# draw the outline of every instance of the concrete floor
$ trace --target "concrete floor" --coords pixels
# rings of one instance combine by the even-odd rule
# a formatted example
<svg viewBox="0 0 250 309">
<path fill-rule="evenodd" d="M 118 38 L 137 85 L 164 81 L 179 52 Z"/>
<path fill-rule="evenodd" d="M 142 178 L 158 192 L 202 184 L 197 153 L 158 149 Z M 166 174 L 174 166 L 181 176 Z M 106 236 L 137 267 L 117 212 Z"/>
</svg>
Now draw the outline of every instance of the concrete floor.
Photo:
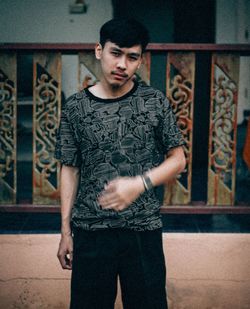
<svg viewBox="0 0 250 309">
<path fill-rule="evenodd" d="M 185 233 L 164 234 L 164 248 L 167 264 L 167 279 L 168 301 L 170 309 L 208 309 L 223 308 L 246 309 L 250 308 L 250 234 L 245 234 Z M 0 274 L 0 308 L 6 309 L 15 308 L 30 308 L 34 309 L 41 308 L 56 308 L 61 309 L 68 308 L 69 298 L 70 272 L 61 269 L 56 257 L 58 243 L 60 238 L 60 234 L 26 234 L 6 235 L 2 234 L 0 238 L 1 253 Z M 119 292 L 116 304 L 116 309 L 122 308 Z"/>
</svg>

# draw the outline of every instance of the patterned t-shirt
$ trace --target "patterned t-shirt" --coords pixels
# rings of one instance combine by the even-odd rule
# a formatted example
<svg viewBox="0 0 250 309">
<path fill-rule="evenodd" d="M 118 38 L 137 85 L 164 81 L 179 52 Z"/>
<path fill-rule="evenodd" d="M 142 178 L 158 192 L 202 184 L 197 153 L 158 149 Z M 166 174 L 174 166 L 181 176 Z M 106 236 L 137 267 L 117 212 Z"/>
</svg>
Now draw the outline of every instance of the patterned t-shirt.
<svg viewBox="0 0 250 309">
<path fill-rule="evenodd" d="M 101 99 L 95 96 L 87 89 L 73 95 L 66 102 L 62 112 L 60 125 L 57 136 L 55 156 L 63 164 L 70 166 L 76 166 L 80 168 L 80 180 L 77 194 L 72 211 L 71 221 L 73 228 L 81 228 L 87 230 L 93 230 L 109 228 L 126 228 L 139 231 L 156 229 L 162 226 L 160 211 L 161 203 L 154 189 L 143 193 L 127 208 L 121 211 L 102 209 L 96 199 L 104 188 L 105 183 L 119 176 L 134 176 L 142 174 L 148 170 L 159 165 L 162 161 L 163 156 L 172 148 L 184 144 L 182 136 L 176 124 L 176 120 L 168 101 L 162 92 L 144 84 L 135 83 L 131 91 L 119 98 L 113 99 Z"/>
</svg>

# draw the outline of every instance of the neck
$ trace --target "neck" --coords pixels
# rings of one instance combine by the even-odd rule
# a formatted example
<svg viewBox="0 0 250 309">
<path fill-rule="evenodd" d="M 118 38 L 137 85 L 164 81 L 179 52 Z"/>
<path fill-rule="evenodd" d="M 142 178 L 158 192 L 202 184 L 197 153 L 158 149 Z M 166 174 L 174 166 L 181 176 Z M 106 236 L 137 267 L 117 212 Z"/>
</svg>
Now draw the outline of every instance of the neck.
<svg viewBox="0 0 250 309">
<path fill-rule="evenodd" d="M 109 99 L 110 98 L 115 98 L 120 97 L 124 95 L 130 91 L 133 87 L 134 86 L 134 82 L 131 80 L 127 81 L 127 83 L 122 86 L 117 85 L 111 85 L 107 83 L 106 82 L 105 80 L 101 79 L 99 84 L 95 85 L 97 86 L 97 89 L 96 89 L 99 93 L 99 95 L 100 97 Z"/>
</svg>

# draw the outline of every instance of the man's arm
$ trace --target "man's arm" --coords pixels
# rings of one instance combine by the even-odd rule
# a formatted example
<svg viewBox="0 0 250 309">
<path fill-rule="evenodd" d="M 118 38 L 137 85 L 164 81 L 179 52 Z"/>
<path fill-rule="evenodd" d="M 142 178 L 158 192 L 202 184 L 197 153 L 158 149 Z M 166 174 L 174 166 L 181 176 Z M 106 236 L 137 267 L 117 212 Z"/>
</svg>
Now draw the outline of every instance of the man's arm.
<svg viewBox="0 0 250 309">
<path fill-rule="evenodd" d="M 159 166 L 152 169 L 146 173 L 149 176 L 153 186 L 158 186 L 163 184 L 167 182 L 175 177 L 183 171 L 186 165 L 186 161 L 184 153 L 183 148 L 184 147 L 180 146 L 169 150 L 168 154 L 167 152 L 167 157 Z"/>
<path fill-rule="evenodd" d="M 104 190 L 100 196 L 98 201 L 102 208 L 107 209 L 113 209 L 119 211 L 124 209 L 127 207 L 145 190 L 142 179 L 139 175 L 135 177 L 120 177 L 115 179 L 105 186 Z M 166 159 L 158 166 L 152 169 L 146 173 L 149 177 L 153 185 L 154 186 L 158 186 L 167 182 L 178 175 L 184 170 L 186 163 L 183 147 L 179 146 L 170 150 L 167 154 Z"/>
<path fill-rule="evenodd" d="M 71 232 L 70 222 L 71 216 L 71 212 L 76 196 L 79 180 L 79 168 L 70 166 L 62 165 L 61 174 L 61 186 L 60 190 L 61 202 L 61 238 L 57 255 L 63 269 L 72 269 L 73 251 L 73 241 Z"/>
</svg>

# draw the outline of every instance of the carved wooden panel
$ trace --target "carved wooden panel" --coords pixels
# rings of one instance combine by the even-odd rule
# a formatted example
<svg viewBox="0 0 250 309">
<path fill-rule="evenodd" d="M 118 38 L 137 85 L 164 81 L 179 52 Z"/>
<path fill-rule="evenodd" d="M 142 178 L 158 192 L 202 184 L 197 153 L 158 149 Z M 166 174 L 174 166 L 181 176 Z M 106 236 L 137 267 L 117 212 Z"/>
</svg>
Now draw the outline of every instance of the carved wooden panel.
<svg viewBox="0 0 250 309">
<path fill-rule="evenodd" d="M 195 54 L 193 53 L 169 52 L 167 60 L 167 82 L 166 91 L 174 112 L 176 116 L 178 124 L 182 132 L 186 144 L 184 147 L 187 163 L 185 171 L 176 178 L 171 181 L 165 186 L 164 201 L 164 205 L 183 204 L 188 204 L 191 200 L 191 191 L 192 169 L 192 152 L 193 120 L 193 112 L 194 92 L 195 84 L 194 86 L 195 74 Z"/>
<path fill-rule="evenodd" d="M 208 205 L 233 205 L 234 201 L 235 191 L 236 153 L 236 141 L 237 119 L 237 103 L 238 93 L 239 71 L 239 56 L 227 54 L 213 54 L 212 59 L 211 84 L 211 96 L 210 119 L 209 144 L 208 186 Z"/>
<path fill-rule="evenodd" d="M 34 54 L 34 60 L 33 64 L 34 68 L 33 81 L 33 163 L 33 203 L 40 204 L 57 204 L 59 200 L 59 163 L 53 158 L 56 135 L 56 131 L 60 119 L 61 101 L 61 53 L 41 53 L 39 54 Z"/>
<path fill-rule="evenodd" d="M 95 57 L 95 53 L 92 51 L 87 51 L 79 53 L 79 67 L 78 71 L 79 79 L 79 91 L 91 85 L 93 85 L 100 79 L 101 73 L 101 69 L 99 61 L 97 61 Z"/>
<path fill-rule="evenodd" d="M 94 51 L 85 51 L 87 52 L 83 52 L 79 53 L 79 71 L 78 69 L 79 90 L 81 90 L 91 85 L 94 85 L 99 79 L 100 81 L 101 73 L 101 69 L 100 64 L 98 60 L 96 60 Z M 142 80 L 148 84 L 150 84 L 150 74 L 151 54 L 147 51 L 143 56 L 143 60 L 142 64 L 138 70 L 136 74 L 136 76 L 138 80 Z"/>
<path fill-rule="evenodd" d="M 12 204 L 16 203 L 16 123 L 17 101 L 16 92 L 17 94 L 16 85 L 16 54 L 8 54 L 0 53 L 0 204 Z"/>
<path fill-rule="evenodd" d="M 146 52 L 143 54 L 143 58 L 142 63 L 140 67 L 137 72 L 138 77 L 142 80 L 149 85 L 150 83 L 151 64 L 151 54 L 150 52 Z"/>
</svg>

